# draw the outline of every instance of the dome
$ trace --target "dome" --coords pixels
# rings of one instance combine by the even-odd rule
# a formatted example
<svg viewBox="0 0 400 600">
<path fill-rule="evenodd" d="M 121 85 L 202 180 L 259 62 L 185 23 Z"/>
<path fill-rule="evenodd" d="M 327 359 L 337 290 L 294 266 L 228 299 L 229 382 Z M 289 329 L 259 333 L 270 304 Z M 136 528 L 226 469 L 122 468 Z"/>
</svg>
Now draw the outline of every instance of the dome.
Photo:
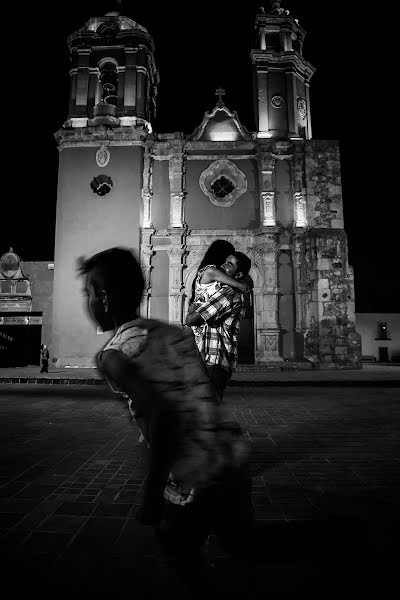
<svg viewBox="0 0 400 600">
<path fill-rule="evenodd" d="M 0 260 L 0 269 L 1 273 L 4 277 L 8 279 L 12 279 L 16 275 L 19 270 L 20 266 L 20 259 L 18 255 L 14 253 L 11 247 L 8 253 L 3 254 Z"/>
</svg>

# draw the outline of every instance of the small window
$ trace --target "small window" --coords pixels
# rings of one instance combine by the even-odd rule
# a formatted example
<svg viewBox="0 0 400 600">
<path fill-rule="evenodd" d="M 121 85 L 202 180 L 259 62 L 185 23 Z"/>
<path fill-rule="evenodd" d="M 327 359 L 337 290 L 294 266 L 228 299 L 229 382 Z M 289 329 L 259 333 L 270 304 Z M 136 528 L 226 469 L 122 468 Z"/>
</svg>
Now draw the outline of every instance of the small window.
<svg viewBox="0 0 400 600">
<path fill-rule="evenodd" d="M 385 340 L 389 339 L 388 335 L 387 324 L 386 322 L 379 322 L 377 326 L 377 335 L 376 339 L 381 340 Z"/>
<path fill-rule="evenodd" d="M 100 69 L 101 98 L 102 102 L 107 104 L 111 104 L 116 106 L 118 101 L 118 75 L 116 65 L 110 62 L 106 62 Z"/>
<path fill-rule="evenodd" d="M 211 186 L 214 192 L 215 196 L 219 198 L 223 198 L 231 193 L 235 188 L 234 184 L 230 180 L 223 176 L 219 177 Z"/>
</svg>

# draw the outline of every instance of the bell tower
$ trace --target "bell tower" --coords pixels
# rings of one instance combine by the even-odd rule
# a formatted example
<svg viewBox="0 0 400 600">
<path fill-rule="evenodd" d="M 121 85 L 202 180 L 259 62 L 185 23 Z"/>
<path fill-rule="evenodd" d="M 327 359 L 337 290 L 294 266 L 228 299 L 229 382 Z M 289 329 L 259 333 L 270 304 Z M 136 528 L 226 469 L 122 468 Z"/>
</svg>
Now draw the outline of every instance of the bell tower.
<svg viewBox="0 0 400 600">
<path fill-rule="evenodd" d="M 271 11 L 265 14 L 265 8 L 260 8 L 255 20 L 255 47 L 251 52 L 254 77 L 254 98 L 257 133 L 259 138 L 302 139 L 312 139 L 309 89 L 310 81 L 316 69 L 303 58 L 303 44 L 306 33 L 289 11 L 281 8 L 281 0 L 271 0 Z"/>
<path fill-rule="evenodd" d="M 105 16 L 91 18 L 82 28 L 70 35 L 67 41 L 71 59 L 69 116 L 66 125 L 70 127 L 81 127 L 102 125 L 111 126 L 139 126 L 151 131 L 151 121 L 155 114 L 158 77 L 154 61 L 154 42 L 145 28 L 126 17 L 120 16 L 118 12 L 109 12 Z"/>
<path fill-rule="evenodd" d="M 69 36 L 67 42 L 71 60 L 69 108 L 67 119 L 55 135 L 58 145 L 59 155 L 53 305 L 52 352 L 59 366 L 92 367 L 95 354 L 105 343 L 105 336 L 98 333 L 87 317 L 81 292 L 82 284 L 76 273 L 77 258 L 88 256 L 113 246 L 127 246 L 139 255 L 141 228 L 143 221 L 143 201 L 142 196 L 145 144 L 152 131 L 159 78 L 154 59 L 154 43 L 152 37 L 144 27 L 118 12 L 110 12 L 103 16 L 90 18 L 83 27 Z"/>
</svg>

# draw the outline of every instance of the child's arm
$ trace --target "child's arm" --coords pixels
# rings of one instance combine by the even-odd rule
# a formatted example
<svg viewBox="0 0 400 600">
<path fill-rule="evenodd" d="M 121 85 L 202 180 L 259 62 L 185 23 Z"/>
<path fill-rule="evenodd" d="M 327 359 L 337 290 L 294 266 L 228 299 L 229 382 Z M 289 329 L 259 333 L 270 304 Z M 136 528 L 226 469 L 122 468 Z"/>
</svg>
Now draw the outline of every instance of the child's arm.
<svg viewBox="0 0 400 600">
<path fill-rule="evenodd" d="M 143 504 L 138 513 L 137 518 L 142 524 L 156 526 L 161 516 L 163 500 L 163 493 L 170 471 L 169 467 L 171 444 L 166 441 L 166 427 L 162 415 L 154 415 L 151 421 L 148 435 L 151 448 L 151 457 L 149 471 L 146 480 Z M 132 398 L 136 396 L 137 406 L 139 414 L 143 413 L 143 408 L 140 404 L 140 399 L 135 393 L 135 382 L 137 378 L 137 371 L 135 366 L 126 355 L 116 350 L 106 350 L 102 355 L 99 367 L 103 373 L 117 384 L 119 389 Z"/>
<path fill-rule="evenodd" d="M 143 502 L 136 515 L 138 521 L 145 525 L 157 527 L 161 521 L 163 505 L 163 494 L 171 469 L 171 454 L 172 450 L 171 443 L 171 437 L 168 431 L 168 422 L 160 415 L 152 419 L 151 429 L 150 462 L 148 474 L 145 482 Z"/>
<path fill-rule="evenodd" d="M 224 285 L 228 285 L 244 293 L 249 291 L 248 285 L 244 282 L 229 276 L 225 273 L 215 267 L 208 267 L 204 272 L 201 279 L 200 283 L 206 284 L 210 283 L 214 281 L 218 281 Z"/>
</svg>

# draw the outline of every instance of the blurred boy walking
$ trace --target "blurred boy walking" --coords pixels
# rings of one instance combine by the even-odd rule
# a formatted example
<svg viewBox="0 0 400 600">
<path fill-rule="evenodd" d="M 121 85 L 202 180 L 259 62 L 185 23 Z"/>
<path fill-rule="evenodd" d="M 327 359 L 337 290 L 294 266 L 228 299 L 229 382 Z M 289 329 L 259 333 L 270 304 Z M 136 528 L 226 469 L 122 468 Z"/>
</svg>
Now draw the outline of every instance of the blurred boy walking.
<svg viewBox="0 0 400 600">
<path fill-rule="evenodd" d="M 152 525 L 165 551 L 187 565 L 197 554 L 213 528 L 229 551 L 235 554 L 246 553 L 245 543 L 253 528 L 253 509 L 251 501 L 251 481 L 246 468 L 248 449 L 238 425 L 228 418 L 224 408 L 220 406 L 190 331 L 153 320 L 139 317 L 138 313 L 144 282 L 140 266 L 130 251 L 124 248 L 111 248 L 80 263 L 79 272 L 86 277 L 85 292 L 87 296 L 90 316 L 105 331 L 114 330 L 114 335 L 98 355 L 98 364 L 114 391 L 118 391 L 131 399 L 137 424 L 150 448 L 150 461 L 143 502 L 138 518 L 143 524 Z"/>
</svg>

